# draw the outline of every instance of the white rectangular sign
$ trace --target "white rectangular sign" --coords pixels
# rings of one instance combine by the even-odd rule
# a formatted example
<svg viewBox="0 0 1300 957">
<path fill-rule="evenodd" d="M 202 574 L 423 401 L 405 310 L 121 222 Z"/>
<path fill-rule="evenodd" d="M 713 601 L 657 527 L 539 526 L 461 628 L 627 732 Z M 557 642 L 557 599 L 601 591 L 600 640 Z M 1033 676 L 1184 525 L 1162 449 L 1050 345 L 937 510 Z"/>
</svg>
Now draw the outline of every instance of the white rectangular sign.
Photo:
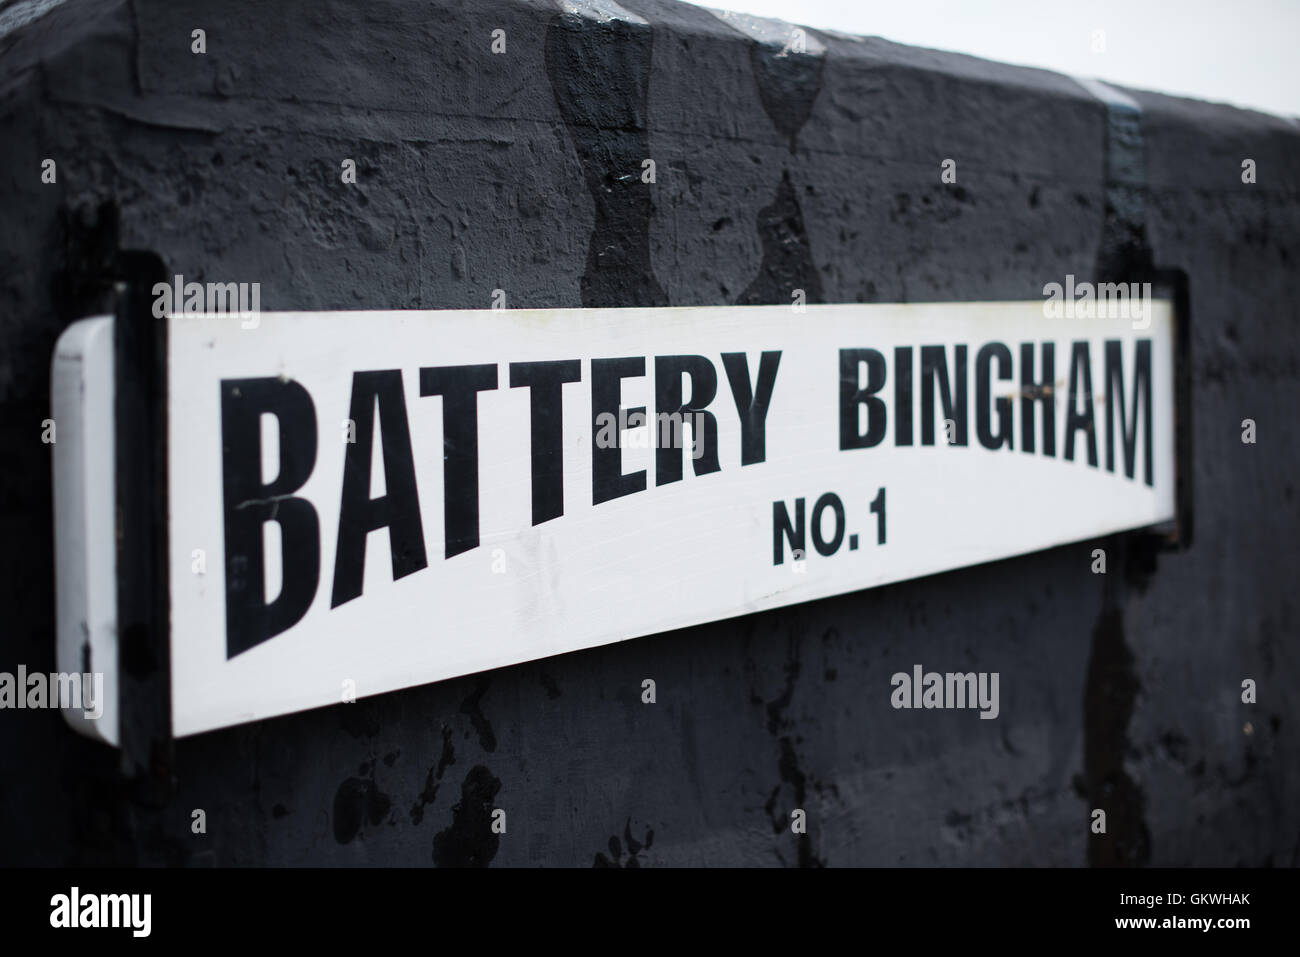
<svg viewBox="0 0 1300 957">
<path fill-rule="evenodd" d="M 1147 318 L 1045 318 L 1043 302 L 628 309 L 264 313 L 259 316 L 173 314 L 169 320 L 169 474 L 173 731 L 182 735 L 686 626 L 897 581 L 1173 519 L 1175 512 L 1173 317 L 1168 302 L 1150 302 Z"/>
</svg>

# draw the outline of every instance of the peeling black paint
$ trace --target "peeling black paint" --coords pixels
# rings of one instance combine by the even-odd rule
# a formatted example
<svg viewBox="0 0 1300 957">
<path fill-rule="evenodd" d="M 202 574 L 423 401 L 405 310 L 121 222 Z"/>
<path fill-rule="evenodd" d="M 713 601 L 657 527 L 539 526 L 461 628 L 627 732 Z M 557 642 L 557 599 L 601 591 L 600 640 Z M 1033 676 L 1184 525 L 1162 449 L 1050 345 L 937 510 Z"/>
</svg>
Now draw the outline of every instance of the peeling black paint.
<svg viewBox="0 0 1300 957">
<path fill-rule="evenodd" d="M 1104 215 L 1096 265 L 1096 274 L 1106 280 L 1128 279 L 1148 275 L 1153 267 L 1153 255 L 1146 225 L 1147 174 L 1141 110 L 1121 101 L 1106 102 L 1105 149 L 1105 192 Z"/>
<path fill-rule="evenodd" d="M 450 826 L 435 836 L 432 851 L 434 864 L 440 867 L 487 867 L 497 854 L 501 837 L 492 831 L 493 802 L 501 787 L 501 782 L 485 766 L 479 765 L 471 769 L 463 782 L 461 800 L 452 807 L 453 820 Z"/>
<path fill-rule="evenodd" d="M 545 52 L 546 71 L 560 111 L 576 151 L 594 206 L 594 224 L 581 288 L 582 306 L 668 306 L 668 298 L 655 276 L 650 258 L 649 231 L 653 210 L 651 185 L 642 182 L 643 161 L 651 158 L 646 120 L 653 34 L 649 25 L 616 19 L 599 21 L 570 14 L 555 16 L 546 31 Z"/>
<path fill-rule="evenodd" d="M 763 252 L 759 273 L 737 299 L 738 305 L 791 304 L 794 290 L 803 289 L 805 302 L 814 303 L 823 301 L 821 282 L 813 261 L 807 232 L 789 171 L 785 170 L 771 203 L 760 211 L 756 225 Z"/>
<path fill-rule="evenodd" d="M 773 124 L 787 140 L 791 154 L 795 154 L 799 132 L 810 118 L 814 103 L 821 89 L 825 60 L 825 56 L 809 53 L 799 53 L 775 44 L 756 42 L 749 48 L 754 76 L 763 107 Z"/>
<path fill-rule="evenodd" d="M 777 770 L 782 783 L 773 788 L 764 806 L 775 834 L 780 835 L 790 830 L 793 822 L 791 815 L 795 809 L 803 810 L 807 816 L 808 777 L 802 769 L 796 747 L 799 740 L 792 732 L 792 722 L 786 717 L 802 668 L 800 654 L 801 642 L 798 636 L 791 634 L 787 641 L 787 655 L 784 667 L 785 680 L 783 689 L 777 697 L 766 703 L 767 732 L 777 740 L 778 750 Z M 794 833 L 798 866 L 804 868 L 825 866 L 825 861 L 813 853 L 810 830 L 806 826 L 802 833 Z M 793 802 L 787 806 L 780 801 L 783 786 L 788 788 Z"/>
<path fill-rule="evenodd" d="M 119 249 L 120 211 L 115 201 L 102 200 L 97 202 L 84 201 L 60 206 L 58 215 L 62 237 L 61 261 L 50 288 L 51 298 L 60 321 L 65 324 L 87 315 L 112 312 L 113 286 Z"/>
<path fill-rule="evenodd" d="M 821 282 L 813 259 L 807 230 L 790 171 L 785 168 L 771 202 L 760 211 L 756 224 L 763 254 L 758 274 L 735 301 L 741 305 L 790 304 L 796 289 L 803 290 L 805 302 L 824 302 Z M 793 52 L 769 43 L 754 42 L 750 48 L 755 80 L 763 107 L 772 123 L 788 141 L 791 154 L 796 152 L 798 134 L 808 120 L 821 87 L 825 56 Z"/>
<path fill-rule="evenodd" d="M 1088 863 L 1093 867 L 1143 866 L 1151 857 L 1151 838 L 1145 818 L 1146 804 L 1142 789 L 1126 770 L 1125 761 L 1130 752 L 1129 727 L 1140 688 L 1135 661 L 1124 634 L 1122 576 L 1110 573 L 1104 581 L 1102 608 L 1094 629 L 1085 687 L 1084 710 L 1084 761 L 1082 779 L 1075 787 L 1087 800 L 1089 825 L 1093 809 L 1105 810 L 1107 832 L 1096 835 L 1089 830 Z M 1115 537 L 1108 542 L 1107 553 L 1123 567 L 1124 539 Z"/>
<path fill-rule="evenodd" d="M 377 735 L 382 727 L 379 702 L 374 698 L 365 698 L 353 702 L 343 703 L 337 706 L 340 727 L 354 738 L 373 737 Z"/>
<path fill-rule="evenodd" d="M 639 855 L 644 851 L 648 851 L 653 844 L 654 830 L 647 827 L 643 838 L 639 840 L 633 837 L 631 827 L 631 818 L 626 819 L 622 842 L 616 834 L 610 837 L 607 844 L 609 852 L 608 856 L 601 852 L 595 853 L 592 868 L 610 868 L 639 869 L 642 865 Z M 626 851 L 627 859 L 623 859 Z"/>
<path fill-rule="evenodd" d="M 378 789 L 373 779 L 352 777 L 341 782 L 335 796 L 333 806 L 333 833 L 336 841 L 341 844 L 348 844 L 359 835 L 366 821 L 373 826 L 381 824 L 387 816 L 392 805 L 391 798 Z"/>
<path fill-rule="evenodd" d="M 491 725 L 483 714 L 480 704 L 490 685 L 489 678 L 480 676 L 476 681 L 475 690 L 461 702 L 460 711 L 468 716 L 474 729 L 478 736 L 480 746 L 489 753 L 495 751 L 497 746 L 497 741 Z"/>
<path fill-rule="evenodd" d="M 436 799 L 441 780 L 447 768 L 455 762 L 455 751 L 452 742 L 452 729 L 444 725 L 442 729 L 442 750 L 436 765 L 429 768 L 423 790 L 409 813 L 412 824 L 420 824 L 423 819 L 425 807 L 433 803 Z"/>
</svg>

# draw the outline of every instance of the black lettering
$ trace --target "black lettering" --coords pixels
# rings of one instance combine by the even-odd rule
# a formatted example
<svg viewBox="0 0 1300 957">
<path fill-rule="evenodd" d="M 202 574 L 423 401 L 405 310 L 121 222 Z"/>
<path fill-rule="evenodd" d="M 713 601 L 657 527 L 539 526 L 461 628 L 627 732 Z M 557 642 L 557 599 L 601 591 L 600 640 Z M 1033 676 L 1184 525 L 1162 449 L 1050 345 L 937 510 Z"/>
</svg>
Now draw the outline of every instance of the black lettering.
<svg viewBox="0 0 1300 957">
<path fill-rule="evenodd" d="M 870 511 L 878 517 L 878 544 L 882 545 L 886 544 L 886 525 L 887 521 L 886 508 L 886 487 L 879 487 L 877 496 L 870 505 Z"/>
<path fill-rule="evenodd" d="M 1076 341 L 1072 346 L 1071 367 L 1064 430 L 1064 458 L 1073 462 L 1075 431 L 1085 432 L 1089 465 L 1095 468 L 1098 464 L 1094 416 L 1089 345 L 1087 341 Z M 1078 409 L 1081 400 L 1082 412 Z"/>
<path fill-rule="evenodd" d="M 445 557 L 449 558 L 474 548 L 480 544 L 479 524 L 477 393 L 494 390 L 498 387 L 498 371 L 495 364 L 420 368 L 420 393 L 422 397 L 441 395 L 443 399 L 444 466 L 444 513 Z"/>
<path fill-rule="evenodd" d="M 991 426 L 991 365 L 994 359 L 998 360 L 998 379 L 1004 381 L 1012 379 L 1012 357 L 1009 347 L 999 342 L 985 344 L 978 352 L 976 362 L 976 414 L 977 436 L 982 446 L 992 450 L 1002 447 L 1013 448 L 1012 401 L 1006 397 L 999 397 L 992 405 L 996 409 L 998 426 L 995 433 Z"/>
<path fill-rule="evenodd" d="M 232 658 L 285 631 L 304 616 L 314 598 L 319 579 L 320 561 L 319 521 L 315 509 L 307 499 L 291 496 L 306 483 L 314 467 L 317 448 L 316 414 L 310 395 L 299 382 L 274 377 L 221 380 L 223 503 L 225 558 L 227 659 Z M 263 525 L 271 520 L 280 524 L 282 548 L 282 583 L 279 595 L 269 605 L 266 601 Z M 271 483 L 262 484 L 261 415 L 272 415 L 277 419 L 279 438 L 279 473 Z"/>
<path fill-rule="evenodd" d="M 840 449 L 844 450 L 874 447 L 883 440 L 886 429 L 886 408 L 883 400 L 876 395 L 885 385 L 886 363 L 882 353 L 873 349 L 840 349 Z M 865 405 L 867 410 L 867 430 L 864 435 L 858 431 L 858 408 Z M 861 363 L 867 364 L 867 385 L 863 388 L 857 387 Z"/>
<path fill-rule="evenodd" d="M 950 390 L 945 346 L 921 346 L 921 359 L 922 391 L 921 395 L 922 445 L 935 445 L 935 393 L 937 388 L 940 392 L 945 420 L 954 420 L 955 426 L 951 445 L 962 446 L 968 445 L 967 398 L 967 345 L 956 345 L 955 350 L 956 372 L 954 389 Z"/>
<path fill-rule="evenodd" d="M 765 424 L 781 355 L 781 351 L 765 351 L 761 354 L 756 395 L 751 388 L 746 353 L 723 353 L 722 358 L 741 424 L 741 466 L 765 462 Z"/>
<path fill-rule="evenodd" d="M 790 545 L 796 561 L 803 559 L 806 555 L 805 498 L 796 498 L 795 503 L 796 518 L 792 525 L 785 503 L 781 501 L 773 502 L 774 548 L 774 565 L 781 565 L 784 561 L 784 553 L 783 540 Z"/>
<path fill-rule="evenodd" d="M 1054 344 L 1046 341 L 1042 346 L 1043 372 L 1042 380 L 1036 382 L 1034 378 L 1034 356 L 1032 343 L 1021 343 L 1021 402 L 1022 450 L 1027 453 L 1035 453 L 1035 402 L 1042 402 L 1044 411 L 1043 432 L 1043 455 L 1055 456 L 1054 385 Z"/>
<path fill-rule="evenodd" d="M 369 533 L 387 526 L 393 581 L 427 567 L 427 562 L 401 370 L 358 372 L 354 374 L 349 416 L 356 432 L 345 453 L 331 609 L 362 595 L 366 544 Z M 384 470 L 385 495 L 370 499 L 375 417 L 379 418 Z"/>
<path fill-rule="evenodd" d="M 1125 416 L 1125 395 L 1122 362 L 1122 348 L 1120 340 L 1109 340 L 1105 342 L 1107 449 L 1107 470 L 1114 472 L 1115 447 L 1114 442 L 1114 416 L 1119 415 L 1125 459 L 1125 475 L 1132 480 L 1135 475 L 1139 404 L 1143 410 L 1141 427 L 1145 434 L 1144 449 L 1144 481 L 1149 487 L 1154 485 L 1153 464 L 1152 406 L 1151 385 L 1151 343 L 1149 339 L 1141 339 L 1136 342 L 1136 365 L 1131 419 Z"/>
<path fill-rule="evenodd" d="M 580 360 L 565 360 L 510 363 L 510 388 L 530 387 L 530 419 L 532 498 L 532 524 L 537 525 L 563 515 L 563 407 L 562 384 L 581 381 Z"/>
<path fill-rule="evenodd" d="M 622 469 L 620 431 L 621 379 L 645 376 L 645 361 L 642 356 L 610 359 L 592 359 L 591 364 L 592 386 L 592 492 L 594 505 L 646 489 L 647 485 L 645 470 L 623 475 Z M 601 447 L 602 420 L 610 416 L 616 417 L 615 442 L 611 447 Z"/>
<path fill-rule="evenodd" d="M 896 446 L 912 446 L 913 439 L 913 347 L 895 347 L 894 375 L 895 379 L 895 398 L 894 409 Z"/>
<path fill-rule="evenodd" d="M 695 355 L 656 356 L 656 412 L 659 440 L 656 444 L 656 486 L 678 481 L 683 478 L 684 438 L 678 441 L 664 440 L 664 431 L 683 437 L 682 422 L 691 421 L 692 439 L 697 448 L 692 450 L 693 468 L 696 476 L 719 471 L 716 418 L 712 413 L 704 411 L 716 396 L 717 383 L 716 370 L 706 357 Z M 683 400 L 683 373 L 691 378 L 691 397 L 689 403 Z"/>
<path fill-rule="evenodd" d="M 814 546 L 820 555 L 829 556 L 835 553 L 842 543 L 845 532 L 845 514 L 842 502 L 834 492 L 827 492 L 818 499 L 814 506 L 811 519 L 811 529 Z M 827 508 L 831 509 L 835 518 L 835 530 L 831 541 L 824 540 L 821 531 L 821 518 Z"/>
</svg>

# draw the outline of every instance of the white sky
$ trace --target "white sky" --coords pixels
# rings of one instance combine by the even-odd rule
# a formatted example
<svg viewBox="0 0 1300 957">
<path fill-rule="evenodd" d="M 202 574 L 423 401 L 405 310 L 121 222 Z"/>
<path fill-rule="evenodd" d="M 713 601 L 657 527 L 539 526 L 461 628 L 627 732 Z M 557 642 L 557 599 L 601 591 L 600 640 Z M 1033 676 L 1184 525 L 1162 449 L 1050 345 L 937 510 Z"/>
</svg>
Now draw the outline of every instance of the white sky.
<svg viewBox="0 0 1300 957">
<path fill-rule="evenodd" d="M 1300 116 L 1300 0 L 952 0 L 693 0 L 699 5 L 781 19 L 798 24 L 884 38 L 911 45 L 961 52 L 998 61 L 1046 68 L 1067 74 L 1097 77 L 1124 85 L 1243 106 L 1291 116 Z M 1104 30 L 1105 52 L 1093 53 L 1093 31 Z"/>
</svg>

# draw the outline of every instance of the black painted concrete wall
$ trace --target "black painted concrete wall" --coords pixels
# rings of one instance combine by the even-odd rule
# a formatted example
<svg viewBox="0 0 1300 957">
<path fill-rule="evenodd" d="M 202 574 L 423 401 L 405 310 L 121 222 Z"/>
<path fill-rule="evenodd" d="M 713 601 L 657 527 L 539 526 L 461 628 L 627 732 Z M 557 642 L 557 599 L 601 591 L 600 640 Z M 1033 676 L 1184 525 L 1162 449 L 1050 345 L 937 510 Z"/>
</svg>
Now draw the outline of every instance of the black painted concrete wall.
<svg viewBox="0 0 1300 957">
<path fill-rule="evenodd" d="M 56 712 L 0 711 L 0 863 L 659 865 L 1295 864 L 1300 861 L 1300 666 L 1296 545 L 1300 537 L 1300 319 L 1294 282 L 1300 255 L 1300 128 L 1288 119 L 1142 92 L 1137 167 L 1125 169 L 1105 104 L 1067 77 L 809 29 L 804 54 L 778 55 L 790 32 L 664 0 L 626 0 L 613 20 L 536 0 L 281 0 L 71 0 L 26 26 L 0 14 L 0 638 L 0 671 L 54 667 L 50 449 L 40 441 L 54 341 L 67 322 L 108 308 L 119 249 L 153 250 L 188 280 L 261 282 L 263 309 L 486 308 L 499 287 L 512 307 L 789 302 L 792 287 L 827 303 L 1040 298 L 1043 284 L 1146 258 L 1189 275 L 1196 538 L 1189 548 L 1152 557 L 1134 541 L 1110 540 L 1110 575 L 1090 573 L 1092 543 L 580 653 L 177 741 L 174 794 L 160 807 L 117 773 L 117 754 L 74 735 Z M 1001 717 L 890 709 L 889 676 L 913 665 L 1001 672 Z M 1108 809 L 1108 834 L 1089 834 L 1090 808 Z M 491 807 L 507 809 L 507 834 L 488 831 Z M 790 833 L 791 809 L 808 811 L 808 835 Z M 643 678 L 657 680 L 658 704 L 640 703 Z M 943 159 L 957 160 L 958 184 L 939 182 Z M 1240 702 L 1245 677 L 1259 682 L 1258 704 Z M 1241 443 L 1242 419 L 1257 420 L 1258 444 Z M 357 185 L 340 183 L 343 159 L 357 161 Z M 193 808 L 206 809 L 208 833 L 191 834 Z M 57 160 L 57 184 L 41 183 L 42 159 Z M 1241 183 L 1242 159 L 1257 161 L 1258 183 Z M 656 160 L 656 184 L 640 183 L 642 159 Z M 206 30 L 207 54 L 191 53 L 193 29 Z M 505 30 L 506 53 L 490 52 L 495 29 Z"/>
</svg>

